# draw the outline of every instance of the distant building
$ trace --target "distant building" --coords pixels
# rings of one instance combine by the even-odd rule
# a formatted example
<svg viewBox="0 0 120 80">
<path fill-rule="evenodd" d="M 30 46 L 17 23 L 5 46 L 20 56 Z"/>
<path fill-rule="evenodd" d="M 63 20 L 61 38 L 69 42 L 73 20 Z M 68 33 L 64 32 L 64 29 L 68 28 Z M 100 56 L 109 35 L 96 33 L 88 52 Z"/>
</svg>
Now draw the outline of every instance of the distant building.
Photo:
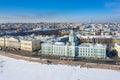
<svg viewBox="0 0 120 80">
<path fill-rule="evenodd" d="M 119 45 L 116 43 L 113 49 L 114 51 L 114 49 L 118 51 L 118 57 L 120 57 L 120 45 Z"/>
<path fill-rule="evenodd" d="M 101 44 L 96 44 L 84 43 L 79 45 L 80 42 L 79 41 L 77 37 L 73 31 L 72 29 L 69 35 L 69 41 L 65 43 L 66 42 L 54 42 L 54 41 L 42 43 L 41 46 L 41 52 L 42 54 L 55 55 L 60 56 L 75 57 L 86 57 L 101 58 L 105 58 L 106 56 L 106 46 L 105 46 Z"/>
<path fill-rule="evenodd" d="M 116 39 L 111 36 L 80 36 L 80 38 L 79 38 L 82 44 L 83 43 L 99 43 L 100 44 L 101 43 L 106 45 L 108 47 L 106 48 L 110 50 L 113 46 L 114 48 L 114 44 L 115 44 L 117 40 L 119 43 L 120 40 L 118 39 Z"/>
</svg>

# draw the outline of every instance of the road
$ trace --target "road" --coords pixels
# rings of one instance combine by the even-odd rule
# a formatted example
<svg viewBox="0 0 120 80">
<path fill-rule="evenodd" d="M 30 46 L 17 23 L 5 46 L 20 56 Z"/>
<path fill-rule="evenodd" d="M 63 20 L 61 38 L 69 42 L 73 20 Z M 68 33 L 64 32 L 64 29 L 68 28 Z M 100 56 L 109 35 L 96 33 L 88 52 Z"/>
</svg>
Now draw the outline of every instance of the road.
<svg viewBox="0 0 120 80">
<path fill-rule="evenodd" d="M 19 60 L 23 60 L 31 62 L 37 62 L 43 64 L 58 64 L 67 65 L 76 66 L 80 66 L 80 68 L 84 67 L 91 68 L 96 68 L 105 69 L 116 70 L 120 70 L 120 66 L 114 65 L 101 64 L 93 63 L 87 63 L 83 62 L 71 61 L 60 60 L 48 59 L 50 60 L 46 59 L 43 59 L 31 57 L 27 57 L 14 54 L 6 52 L 0 51 L 0 55 L 12 58 Z"/>
</svg>

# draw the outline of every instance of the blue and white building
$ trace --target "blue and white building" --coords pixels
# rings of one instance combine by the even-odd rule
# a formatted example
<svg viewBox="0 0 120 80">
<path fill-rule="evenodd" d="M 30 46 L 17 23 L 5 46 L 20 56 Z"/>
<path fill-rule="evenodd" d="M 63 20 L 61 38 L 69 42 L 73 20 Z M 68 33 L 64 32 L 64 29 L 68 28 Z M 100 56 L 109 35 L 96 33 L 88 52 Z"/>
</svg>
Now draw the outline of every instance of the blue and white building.
<svg viewBox="0 0 120 80">
<path fill-rule="evenodd" d="M 55 42 L 53 41 L 49 42 L 45 42 L 41 44 L 41 53 L 44 54 L 55 55 L 60 56 L 75 57 L 86 57 L 101 58 L 105 58 L 106 56 L 106 46 L 101 44 L 97 44 L 93 43 L 95 44 L 85 43 L 80 44 L 80 41 L 79 41 L 77 36 L 76 35 L 73 31 L 72 29 L 69 35 L 69 39 L 68 42 L 57 42 L 59 41 Z"/>
</svg>

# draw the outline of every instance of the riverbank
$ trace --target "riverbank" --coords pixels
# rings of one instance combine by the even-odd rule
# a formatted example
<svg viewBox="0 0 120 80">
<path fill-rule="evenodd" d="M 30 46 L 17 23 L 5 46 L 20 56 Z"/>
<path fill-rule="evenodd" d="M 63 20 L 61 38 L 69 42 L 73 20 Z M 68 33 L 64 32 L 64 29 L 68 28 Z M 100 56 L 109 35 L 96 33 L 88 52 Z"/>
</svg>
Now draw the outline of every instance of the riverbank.
<svg viewBox="0 0 120 80">
<path fill-rule="evenodd" d="M 70 61 L 60 60 L 48 59 L 44 59 L 31 57 L 27 57 L 14 54 L 6 52 L 0 51 L 0 55 L 12 58 L 19 60 L 23 60 L 31 62 L 37 62 L 43 64 L 53 64 L 57 65 L 55 64 L 69 65 L 76 66 L 80 66 L 80 68 L 84 67 L 91 68 L 96 68 L 105 69 L 116 70 L 120 70 L 120 66 L 114 65 L 100 64 L 94 63 L 90 63 L 75 61 Z"/>
</svg>

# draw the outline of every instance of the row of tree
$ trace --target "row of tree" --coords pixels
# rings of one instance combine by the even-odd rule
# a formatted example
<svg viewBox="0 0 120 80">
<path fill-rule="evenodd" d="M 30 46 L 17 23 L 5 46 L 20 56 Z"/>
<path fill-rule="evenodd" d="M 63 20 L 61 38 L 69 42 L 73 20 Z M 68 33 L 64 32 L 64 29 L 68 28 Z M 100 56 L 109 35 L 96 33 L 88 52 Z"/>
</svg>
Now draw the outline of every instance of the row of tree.
<svg viewBox="0 0 120 80">
<path fill-rule="evenodd" d="M 112 50 L 106 50 L 106 53 L 107 57 L 111 58 L 115 58 L 118 57 L 118 51 L 114 49 Z"/>
</svg>

